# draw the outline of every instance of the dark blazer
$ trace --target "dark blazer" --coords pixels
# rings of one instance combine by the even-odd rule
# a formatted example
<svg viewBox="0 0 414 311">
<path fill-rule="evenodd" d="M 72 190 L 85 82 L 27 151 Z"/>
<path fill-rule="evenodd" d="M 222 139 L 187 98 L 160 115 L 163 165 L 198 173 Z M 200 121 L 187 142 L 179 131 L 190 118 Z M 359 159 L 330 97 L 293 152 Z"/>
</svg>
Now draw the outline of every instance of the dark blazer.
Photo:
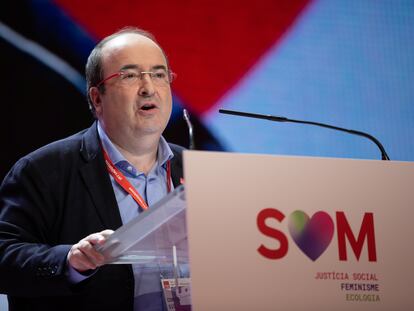
<svg viewBox="0 0 414 311">
<path fill-rule="evenodd" d="M 95 122 L 90 128 L 63 140 L 52 143 L 30 154 L 19 160 L 5 178 L 0 188 L 0 292 L 8 295 L 10 310 L 133 310 L 134 280 L 131 265 L 109 265 L 99 268 L 93 276 L 75 285 L 69 284 L 66 274 L 66 258 L 71 245 L 90 234 L 106 229 L 116 230 L 122 223 L 112 186 L 103 158 Z M 178 187 L 182 172 L 181 147 L 170 144 L 174 157 L 171 162 L 173 184 Z"/>
</svg>

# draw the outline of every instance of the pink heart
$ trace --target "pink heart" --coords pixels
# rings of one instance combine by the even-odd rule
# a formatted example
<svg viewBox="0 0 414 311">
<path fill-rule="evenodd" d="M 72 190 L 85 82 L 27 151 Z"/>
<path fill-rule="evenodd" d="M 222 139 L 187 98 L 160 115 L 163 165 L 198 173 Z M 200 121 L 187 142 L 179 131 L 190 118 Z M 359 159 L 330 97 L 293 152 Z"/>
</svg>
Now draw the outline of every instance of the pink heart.
<svg viewBox="0 0 414 311">
<path fill-rule="evenodd" d="M 294 241 L 304 254 L 314 261 L 326 250 L 332 240 L 334 229 L 334 224 L 330 216 L 325 212 L 321 211 L 317 212 L 309 219 L 309 217 L 304 211 L 296 210 L 289 217 L 289 221 L 288 225 L 289 231 Z"/>
</svg>

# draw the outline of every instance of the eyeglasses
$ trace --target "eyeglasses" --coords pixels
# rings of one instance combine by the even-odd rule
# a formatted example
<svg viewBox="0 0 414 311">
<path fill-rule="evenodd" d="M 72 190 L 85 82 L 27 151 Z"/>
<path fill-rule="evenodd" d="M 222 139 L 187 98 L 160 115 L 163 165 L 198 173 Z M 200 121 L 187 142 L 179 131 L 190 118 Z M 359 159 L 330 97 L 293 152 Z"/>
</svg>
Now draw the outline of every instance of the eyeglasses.
<svg viewBox="0 0 414 311">
<path fill-rule="evenodd" d="M 152 71 L 142 71 L 126 70 L 122 70 L 116 73 L 112 74 L 105 78 L 96 85 L 96 87 L 99 87 L 109 80 L 116 77 L 120 77 L 120 83 L 130 86 L 135 85 L 139 81 L 143 80 L 145 74 L 148 74 L 154 84 L 158 86 L 166 86 L 172 82 L 176 78 L 176 74 L 168 70 L 162 69 Z"/>
</svg>

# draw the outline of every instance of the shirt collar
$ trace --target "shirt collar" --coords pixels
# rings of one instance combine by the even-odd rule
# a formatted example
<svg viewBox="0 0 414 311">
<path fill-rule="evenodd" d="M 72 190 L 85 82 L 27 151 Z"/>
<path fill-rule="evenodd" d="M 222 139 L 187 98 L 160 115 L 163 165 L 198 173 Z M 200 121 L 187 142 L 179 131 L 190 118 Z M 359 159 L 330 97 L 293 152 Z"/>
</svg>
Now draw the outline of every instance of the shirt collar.
<svg viewBox="0 0 414 311">
<path fill-rule="evenodd" d="M 100 139 L 102 144 L 113 164 L 118 167 L 121 163 L 125 162 L 132 166 L 111 141 L 101 126 L 100 122 L 98 120 L 97 128 Z M 174 157 L 172 150 L 163 136 L 161 136 L 158 147 L 157 158 L 157 163 L 158 167 L 165 167 L 168 160 L 170 160 Z"/>
</svg>

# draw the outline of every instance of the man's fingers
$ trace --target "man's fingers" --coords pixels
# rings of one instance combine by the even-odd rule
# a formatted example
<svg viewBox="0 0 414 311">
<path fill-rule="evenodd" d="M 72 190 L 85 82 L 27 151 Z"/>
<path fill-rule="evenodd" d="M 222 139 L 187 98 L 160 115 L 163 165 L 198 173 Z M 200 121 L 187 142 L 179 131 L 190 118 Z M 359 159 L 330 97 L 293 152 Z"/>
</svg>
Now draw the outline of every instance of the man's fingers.
<svg viewBox="0 0 414 311">
<path fill-rule="evenodd" d="M 102 265 L 104 262 L 104 256 L 96 250 L 92 244 L 89 241 L 83 240 L 79 242 L 79 250 L 93 263 L 98 266 Z"/>
<path fill-rule="evenodd" d="M 109 229 L 107 229 L 100 232 L 100 234 L 106 239 L 111 235 L 115 232 L 114 231 Z"/>
<path fill-rule="evenodd" d="M 88 270 L 92 270 L 96 268 L 96 266 L 91 262 L 89 260 L 83 253 L 79 252 L 78 254 L 74 253 L 74 255 L 70 257 L 69 261 L 72 267 L 81 272 L 83 272 Z"/>
<path fill-rule="evenodd" d="M 105 263 L 105 259 L 103 255 L 96 250 L 94 246 L 103 244 L 106 240 L 114 231 L 108 229 L 100 232 L 91 234 L 73 245 L 68 255 L 68 260 L 72 267 L 81 272 L 92 269 L 95 269 Z"/>
<path fill-rule="evenodd" d="M 96 244 L 100 245 L 104 243 L 105 241 L 114 231 L 112 230 L 107 229 L 107 230 L 100 231 L 102 232 L 92 234 L 83 239 L 84 240 L 89 241 L 91 244 L 96 245 Z"/>
<path fill-rule="evenodd" d="M 86 241 L 93 245 L 98 244 L 99 244 L 105 241 L 105 237 L 102 234 L 98 233 L 94 233 L 81 240 L 80 242 L 85 241 Z"/>
<path fill-rule="evenodd" d="M 87 270 L 96 269 L 96 264 L 92 261 L 90 259 L 81 249 L 80 247 L 80 243 L 76 243 L 78 244 L 73 245 L 68 254 L 68 261 L 71 266 L 75 269 L 81 272 L 83 272 Z"/>
</svg>

